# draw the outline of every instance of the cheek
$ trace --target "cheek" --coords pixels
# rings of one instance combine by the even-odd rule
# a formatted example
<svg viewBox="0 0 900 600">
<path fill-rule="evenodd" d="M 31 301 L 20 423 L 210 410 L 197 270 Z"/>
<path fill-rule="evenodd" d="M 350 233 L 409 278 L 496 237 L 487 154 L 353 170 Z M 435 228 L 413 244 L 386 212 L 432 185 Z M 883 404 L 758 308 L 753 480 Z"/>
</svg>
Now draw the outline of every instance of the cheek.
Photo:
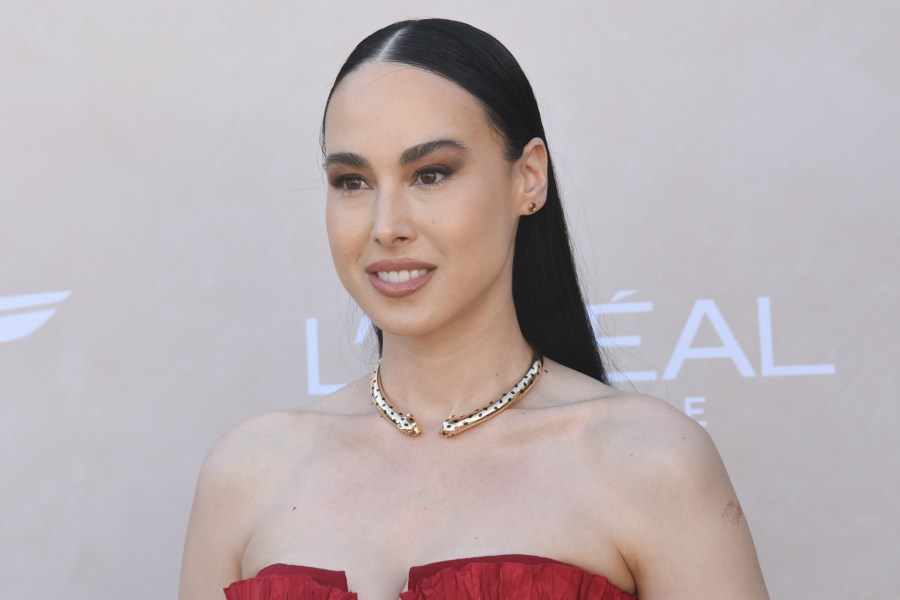
<svg viewBox="0 0 900 600">
<path fill-rule="evenodd" d="M 352 211 L 341 210 L 334 202 L 328 201 L 326 208 L 326 230 L 333 259 L 336 266 L 340 267 L 346 258 L 354 254 L 358 245 L 359 228 L 353 217 Z"/>
<path fill-rule="evenodd" d="M 501 248 L 510 243 L 515 230 L 518 215 L 509 208 L 513 205 L 509 187 L 503 185 L 479 183 L 467 189 L 452 211 L 443 217 L 454 223 L 454 229 L 459 236 L 463 237 L 476 246 L 496 248 Z"/>
</svg>

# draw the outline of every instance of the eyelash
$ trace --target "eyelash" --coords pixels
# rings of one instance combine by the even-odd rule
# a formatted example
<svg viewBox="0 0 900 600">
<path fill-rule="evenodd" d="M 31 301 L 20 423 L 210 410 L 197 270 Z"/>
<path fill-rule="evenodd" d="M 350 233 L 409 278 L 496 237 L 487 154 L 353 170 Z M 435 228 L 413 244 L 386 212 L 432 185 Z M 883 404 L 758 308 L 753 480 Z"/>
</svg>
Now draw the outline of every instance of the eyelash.
<svg viewBox="0 0 900 600">
<path fill-rule="evenodd" d="M 418 170 L 414 175 L 414 181 L 418 181 L 424 174 L 435 174 L 440 176 L 439 180 L 430 184 L 423 183 L 419 184 L 427 188 L 432 188 L 440 185 L 452 174 L 452 170 L 450 168 L 443 165 L 434 165 Z"/>
<path fill-rule="evenodd" d="M 413 183 L 421 186 L 427 189 L 441 185 L 452 173 L 452 169 L 443 165 L 433 165 L 420 169 L 413 174 Z M 336 189 L 346 192 L 354 192 L 359 191 L 364 188 L 350 189 L 346 187 L 347 183 L 351 181 L 359 181 L 363 186 L 365 183 L 365 179 L 359 175 L 353 174 L 339 175 L 329 181 L 330 185 Z M 429 183 L 419 182 L 422 176 L 432 174 L 440 176 L 439 180 L 433 183 Z"/>
<path fill-rule="evenodd" d="M 330 185 L 336 189 L 346 192 L 356 192 L 363 188 L 350 189 L 345 186 L 350 181 L 358 181 L 364 184 L 365 182 L 363 178 L 357 175 L 342 175 L 334 178 L 329 181 Z"/>
</svg>

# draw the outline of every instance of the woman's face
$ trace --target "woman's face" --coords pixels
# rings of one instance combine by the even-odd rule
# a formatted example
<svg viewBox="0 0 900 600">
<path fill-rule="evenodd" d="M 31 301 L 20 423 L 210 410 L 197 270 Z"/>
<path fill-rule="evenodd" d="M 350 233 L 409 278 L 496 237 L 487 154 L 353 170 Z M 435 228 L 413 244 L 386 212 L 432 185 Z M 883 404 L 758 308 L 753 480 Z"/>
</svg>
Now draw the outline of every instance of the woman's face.
<svg viewBox="0 0 900 600">
<path fill-rule="evenodd" d="M 341 80 L 329 103 L 324 126 L 328 186 L 326 220 L 332 255 L 340 280 L 360 306 L 386 334 L 423 337 L 464 322 L 488 324 L 501 312 L 511 310 L 511 270 L 518 217 L 526 213 L 533 198 L 523 191 L 532 183 L 525 156 L 512 164 L 505 159 L 502 142 L 490 126 L 479 103 L 469 93 L 448 80 L 418 68 L 388 63 L 369 63 Z M 537 140 L 538 152 L 543 157 L 544 146 Z"/>
</svg>

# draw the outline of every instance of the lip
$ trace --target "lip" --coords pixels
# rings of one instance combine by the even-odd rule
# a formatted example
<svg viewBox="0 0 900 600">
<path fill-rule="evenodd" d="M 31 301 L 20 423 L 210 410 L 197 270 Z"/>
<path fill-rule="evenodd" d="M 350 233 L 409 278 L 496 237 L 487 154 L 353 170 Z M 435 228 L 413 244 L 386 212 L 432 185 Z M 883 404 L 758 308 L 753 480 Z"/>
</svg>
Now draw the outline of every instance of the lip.
<svg viewBox="0 0 900 600">
<path fill-rule="evenodd" d="M 407 296 L 421 289 L 433 277 L 436 267 L 432 264 L 413 259 L 386 259 L 372 262 L 364 268 L 368 274 L 371 285 L 378 291 L 388 297 L 397 298 Z M 393 282 L 381 280 L 378 276 L 378 271 L 412 271 L 414 270 L 427 270 L 425 274 L 413 279 L 400 282 Z"/>
</svg>

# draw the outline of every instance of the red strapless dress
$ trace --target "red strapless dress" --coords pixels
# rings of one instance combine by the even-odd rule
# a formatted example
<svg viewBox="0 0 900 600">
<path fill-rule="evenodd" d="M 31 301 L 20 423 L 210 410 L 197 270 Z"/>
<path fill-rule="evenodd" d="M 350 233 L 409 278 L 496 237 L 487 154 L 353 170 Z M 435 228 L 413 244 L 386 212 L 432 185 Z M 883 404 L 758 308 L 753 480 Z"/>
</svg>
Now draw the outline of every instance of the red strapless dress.
<svg viewBox="0 0 900 600">
<path fill-rule="evenodd" d="M 526 555 L 504 555 L 444 561 L 411 568 L 409 572 L 408 590 L 399 594 L 400 600 L 506 600 L 510 599 L 607 600 L 636 600 L 637 596 L 626 593 L 613 585 L 603 576 L 592 574 L 571 565 L 550 559 Z M 226 600 L 357 600 L 357 593 L 349 592 L 345 572 L 276 563 L 261 570 L 256 577 L 237 581 L 224 590 Z"/>
</svg>

